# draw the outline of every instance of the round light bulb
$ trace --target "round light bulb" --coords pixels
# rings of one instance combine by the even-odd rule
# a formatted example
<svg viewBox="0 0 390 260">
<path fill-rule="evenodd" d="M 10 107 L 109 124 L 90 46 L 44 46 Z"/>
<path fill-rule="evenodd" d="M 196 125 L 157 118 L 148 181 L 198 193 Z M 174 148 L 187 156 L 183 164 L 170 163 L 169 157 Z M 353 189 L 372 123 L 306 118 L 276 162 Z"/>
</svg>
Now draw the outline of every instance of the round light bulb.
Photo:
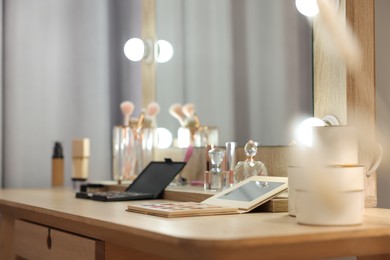
<svg viewBox="0 0 390 260">
<path fill-rule="evenodd" d="M 299 126 L 297 130 L 297 138 L 298 142 L 307 146 L 312 146 L 313 139 L 312 128 L 312 127 L 317 126 L 325 126 L 325 122 L 318 118 L 316 118 L 312 117 L 314 118 L 309 118 L 304 120 Z"/>
<path fill-rule="evenodd" d="M 157 147 L 163 149 L 169 148 L 171 146 L 173 139 L 172 133 L 168 130 L 169 129 L 159 127 L 159 128 L 156 129 L 157 135 Z"/>
<path fill-rule="evenodd" d="M 158 40 L 156 46 L 157 44 L 157 50 L 156 61 L 159 63 L 164 63 L 168 61 L 172 58 L 174 52 L 173 49 L 172 45 L 167 41 L 163 40 Z"/>
<path fill-rule="evenodd" d="M 302 14 L 308 17 L 312 17 L 317 15 L 319 13 L 319 9 L 317 4 L 317 0 L 296 0 L 295 3 L 297 10 Z"/>
<path fill-rule="evenodd" d="M 132 38 L 127 41 L 124 46 L 124 51 L 125 55 L 129 60 L 134 61 L 140 61 L 144 56 L 145 51 L 145 47 L 144 43 L 141 39 L 137 38 Z"/>
</svg>

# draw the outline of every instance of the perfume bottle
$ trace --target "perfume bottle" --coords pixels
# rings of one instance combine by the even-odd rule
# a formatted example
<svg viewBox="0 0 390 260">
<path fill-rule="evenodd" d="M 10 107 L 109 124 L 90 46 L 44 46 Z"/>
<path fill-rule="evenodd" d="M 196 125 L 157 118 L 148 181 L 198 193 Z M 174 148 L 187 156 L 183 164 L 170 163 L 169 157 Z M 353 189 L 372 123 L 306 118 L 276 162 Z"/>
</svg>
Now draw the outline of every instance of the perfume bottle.
<svg viewBox="0 0 390 260">
<path fill-rule="evenodd" d="M 224 172 L 221 167 L 225 152 L 225 151 L 219 148 L 212 148 L 214 149 L 209 150 L 208 154 L 212 165 L 210 170 L 205 172 L 204 181 L 204 189 L 207 190 L 219 191 L 223 189 L 224 185 Z"/>
<path fill-rule="evenodd" d="M 267 174 L 267 170 L 264 164 L 260 161 L 256 161 L 252 158 L 257 154 L 258 147 L 257 149 L 258 143 L 251 140 L 246 143 L 244 149 L 247 157 L 245 161 L 240 161 L 236 166 L 234 171 L 234 175 L 235 183 L 237 183 L 246 179 L 252 176 L 268 175 Z"/>
</svg>

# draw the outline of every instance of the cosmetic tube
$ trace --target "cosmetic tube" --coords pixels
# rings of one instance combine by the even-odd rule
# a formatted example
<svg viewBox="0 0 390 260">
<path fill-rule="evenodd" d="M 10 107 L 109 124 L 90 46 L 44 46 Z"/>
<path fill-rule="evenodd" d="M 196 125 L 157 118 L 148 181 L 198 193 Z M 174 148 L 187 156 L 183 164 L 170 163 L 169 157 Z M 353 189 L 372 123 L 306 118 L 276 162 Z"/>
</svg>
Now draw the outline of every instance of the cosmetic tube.
<svg viewBox="0 0 390 260">
<path fill-rule="evenodd" d="M 63 150 L 62 146 L 60 142 L 55 142 L 52 158 L 52 186 L 54 187 L 59 186 L 63 186 L 64 182 L 64 161 Z"/>
<path fill-rule="evenodd" d="M 233 187 L 234 183 L 234 170 L 237 162 L 236 161 L 236 146 L 237 146 L 236 142 L 226 142 L 225 164 L 226 170 L 225 183 L 225 188 Z"/>
<path fill-rule="evenodd" d="M 73 140 L 72 147 L 72 179 L 74 187 L 77 190 L 80 185 L 88 179 L 89 167 L 90 146 L 90 142 L 89 139 L 83 138 L 85 139 L 77 139 Z"/>
</svg>

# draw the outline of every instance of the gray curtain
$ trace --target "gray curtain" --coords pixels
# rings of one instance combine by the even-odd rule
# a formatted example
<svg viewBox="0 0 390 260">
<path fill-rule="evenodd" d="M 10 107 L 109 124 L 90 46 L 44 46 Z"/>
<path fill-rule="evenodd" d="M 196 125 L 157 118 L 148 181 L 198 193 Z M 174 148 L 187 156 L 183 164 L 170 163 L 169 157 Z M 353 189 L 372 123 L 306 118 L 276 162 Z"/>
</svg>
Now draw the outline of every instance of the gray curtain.
<svg viewBox="0 0 390 260">
<path fill-rule="evenodd" d="M 111 136 L 112 126 L 121 122 L 119 103 L 124 100 L 135 101 L 138 113 L 140 108 L 140 65 L 128 62 L 123 53 L 123 46 L 127 39 L 140 36 L 140 14 L 141 2 L 137 0 L 80 0 L 76 1 L 62 0 L 3 0 L 3 31 L 2 35 L 4 44 L 2 100 L 3 166 L 2 164 L 3 187 L 48 187 L 51 182 L 51 159 L 54 142 L 59 141 L 63 143 L 65 155 L 65 182 L 69 185 L 71 177 L 71 143 L 74 138 L 89 138 L 91 142 L 91 150 L 89 180 L 106 180 L 111 178 Z"/>
<path fill-rule="evenodd" d="M 157 1 L 157 29 L 158 37 L 172 42 L 175 52 L 173 59 L 168 63 L 157 65 L 157 99 L 160 103 L 163 111 L 167 110 L 171 104 L 178 102 L 182 103 L 191 102 L 195 104 L 201 123 L 208 125 L 217 125 L 220 129 L 220 144 L 224 145 L 225 141 L 236 141 L 243 146 L 250 138 L 258 141 L 263 145 L 288 145 L 292 139 L 295 124 L 304 118 L 313 115 L 312 100 L 312 33 L 311 28 L 305 17 L 298 13 L 293 0 L 169 0 Z M 168 113 L 161 113 L 159 119 L 160 125 L 165 126 L 175 133 L 179 125 Z"/>
</svg>

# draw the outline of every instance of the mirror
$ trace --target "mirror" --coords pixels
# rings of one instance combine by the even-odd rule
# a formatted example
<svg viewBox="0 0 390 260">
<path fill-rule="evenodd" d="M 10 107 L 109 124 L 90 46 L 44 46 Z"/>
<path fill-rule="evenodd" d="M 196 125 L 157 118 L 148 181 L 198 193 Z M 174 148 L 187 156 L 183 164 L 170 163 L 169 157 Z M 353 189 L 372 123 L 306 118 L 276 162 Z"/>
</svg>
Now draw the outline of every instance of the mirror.
<svg viewBox="0 0 390 260">
<path fill-rule="evenodd" d="M 166 0 L 156 2 L 156 28 L 157 38 L 167 40 L 174 46 L 174 56 L 168 63 L 157 64 L 156 87 L 156 95 L 162 111 L 158 118 L 159 126 L 167 128 L 176 136 L 179 123 L 166 112 L 173 103 L 194 103 L 201 124 L 218 126 L 220 130 L 219 135 L 220 145 L 224 145 L 226 141 L 235 141 L 242 146 L 250 139 L 257 141 L 262 145 L 272 146 L 289 144 L 293 138 L 293 131 L 302 118 L 313 115 L 312 86 L 312 30 L 305 17 L 297 12 L 294 1 L 276 0 L 244 0 L 240 1 L 228 0 Z"/>
</svg>

